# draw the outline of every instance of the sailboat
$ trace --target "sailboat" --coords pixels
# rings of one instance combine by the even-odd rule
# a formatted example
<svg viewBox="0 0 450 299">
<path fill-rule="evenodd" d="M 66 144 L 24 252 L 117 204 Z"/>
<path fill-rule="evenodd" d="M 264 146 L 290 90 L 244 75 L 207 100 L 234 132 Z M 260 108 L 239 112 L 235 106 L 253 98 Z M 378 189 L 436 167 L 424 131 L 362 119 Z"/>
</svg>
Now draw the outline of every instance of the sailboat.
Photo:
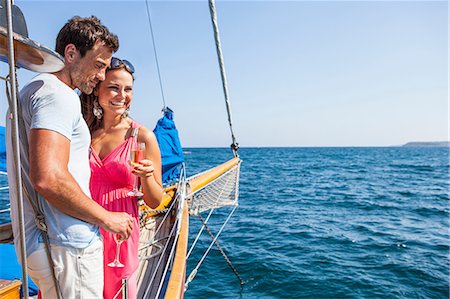
<svg viewBox="0 0 450 299">
<path fill-rule="evenodd" d="M 138 298 L 183 298 L 185 291 L 195 276 L 206 256 L 214 245 L 225 255 L 217 240 L 238 205 L 239 181 L 241 160 L 238 154 L 238 147 L 232 127 L 231 112 L 229 101 L 214 0 L 209 0 L 210 9 L 228 116 L 232 140 L 230 160 L 203 172 L 188 177 L 182 150 L 173 118 L 173 111 L 167 107 L 163 107 L 163 116 L 158 122 L 154 131 L 159 143 L 162 155 L 164 190 L 163 201 L 157 208 L 151 209 L 140 200 L 139 204 L 141 233 L 139 253 L 140 263 L 137 274 L 138 278 Z M 7 92 L 12 121 L 12 136 L 10 142 L 17 150 L 19 135 L 17 117 L 17 95 L 18 85 L 14 68 L 20 67 L 37 72 L 54 72 L 63 67 L 63 59 L 52 50 L 28 38 L 26 25 L 20 27 L 18 20 L 24 20 L 23 15 L 18 7 L 12 4 L 11 0 L 3 0 L 0 28 L 0 60 L 8 63 L 10 72 L 4 79 L 8 87 Z M 187 258 L 191 253 L 203 231 L 207 231 L 213 239 L 195 268 L 187 275 Z M 228 205 L 232 209 L 215 236 L 208 227 L 208 222 L 214 210 Z M 22 298 L 29 297 L 29 286 L 32 282 L 28 280 L 27 269 L 23 266 L 21 282 L 15 281 L 9 284 L 8 289 L 18 293 L 18 289 L 10 287 L 22 284 Z M 199 218 L 203 224 L 188 251 L 189 216 Z M 12 235 L 11 224 L 0 225 L 0 243 L 11 245 Z M 127 298 L 128 279 L 124 277 L 122 287 L 117 293 L 116 298 Z M 6 175 L 5 169 L 1 168 L 5 161 L 4 151 L 0 146 L 0 174 Z M 24 243 L 25 234 L 22 226 L 21 231 L 22 245 L 21 250 L 22 260 L 25 253 Z M 16 151 L 16 167 L 20 169 L 20 156 Z M 21 194 L 18 190 L 20 211 L 23 200 Z M 204 220 L 201 214 L 208 211 L 208 215 Z M 240 278 L 228 259 L 226 260 L 240 279 Z M 5 137 L 0 133 L 0 145 Z M 20 172 L 16 179 L 20 187 Z M 2 281 L 0 276 L 0 289 L 3 289 Z"/>
</svg>

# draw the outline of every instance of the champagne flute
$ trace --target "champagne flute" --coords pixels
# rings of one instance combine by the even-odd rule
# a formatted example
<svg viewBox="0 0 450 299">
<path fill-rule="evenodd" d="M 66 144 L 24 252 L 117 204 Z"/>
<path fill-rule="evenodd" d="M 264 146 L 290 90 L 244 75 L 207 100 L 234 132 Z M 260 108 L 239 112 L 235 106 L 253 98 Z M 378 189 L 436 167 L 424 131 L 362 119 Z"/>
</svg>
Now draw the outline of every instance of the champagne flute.
<svg viewBox="0 0 450 299">
<path fill-rule="evenodd" d="M 142 142 L 137 144 L 134 148 L 132 148 L 130 156 L 130 160 L 135 163 L 139 163 L 144 157 L 145 151 L 145 143 Z M 134 181 L 134 184 L 133 189 L 129 192 L 128 193 L 129 196 L 143 196 L 143 193 L 139 191 L 139 178 L 136 174 Z"/>
<path fill-rule="evenodd" d="M 122 239 L 120 235 L 116 234 L 113 235 L 114 240 L 116 243 L 116 253 L 115 258 L 112 262 L 107 265 L 110 267 L 124 267 L 124 264 L 123 264 L 119 261 L 120 247 L 124 239 Z"/>
</svg>

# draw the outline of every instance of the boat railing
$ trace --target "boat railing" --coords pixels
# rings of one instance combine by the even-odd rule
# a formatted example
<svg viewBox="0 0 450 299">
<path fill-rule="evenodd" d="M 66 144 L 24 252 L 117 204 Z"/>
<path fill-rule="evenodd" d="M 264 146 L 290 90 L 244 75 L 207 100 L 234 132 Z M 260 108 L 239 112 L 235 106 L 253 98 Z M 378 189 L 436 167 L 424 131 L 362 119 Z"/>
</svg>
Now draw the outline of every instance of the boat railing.
<svg viewBox="0 0 450 299">
<path fill-rule="evenodd" d="M 178 239 L 181 226 L 182 209 L 186 194 L 186 174 L 184 166 L 181 169 L 180 179 L 175 187 L 169 187 L 165 189 L 172 197 L 168 207 L 153 214 L 149 217 L 145 217 L 144 222 L 141 222 L 141 246 L 139 249 L 139 256 L 141 264 L 138 270 L 138 275 L 139 297 L 146 298 L 158 298 L 164 291 L 167 287 L 168 277 L 172 267 L 176 246 Z"/>
</svg>

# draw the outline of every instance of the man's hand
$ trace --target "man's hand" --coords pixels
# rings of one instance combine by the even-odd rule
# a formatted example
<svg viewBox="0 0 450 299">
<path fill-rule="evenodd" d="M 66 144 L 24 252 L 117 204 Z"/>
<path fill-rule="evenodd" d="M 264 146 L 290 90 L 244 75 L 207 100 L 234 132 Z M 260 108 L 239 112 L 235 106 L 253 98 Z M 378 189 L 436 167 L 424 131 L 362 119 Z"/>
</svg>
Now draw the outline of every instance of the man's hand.
<svg viewBox="0 0 450 299">
<path fill-rule="evenodd" d="M 133 218 L 130 214 L 123 212 L 108 212 L 106 219 L 103 224 L 100 225 L 103 229 L 110 232 L 115 234 L 119 234 L 123 240 L 128 239 L 132 233 L 133 225 Z"/>
</svg>

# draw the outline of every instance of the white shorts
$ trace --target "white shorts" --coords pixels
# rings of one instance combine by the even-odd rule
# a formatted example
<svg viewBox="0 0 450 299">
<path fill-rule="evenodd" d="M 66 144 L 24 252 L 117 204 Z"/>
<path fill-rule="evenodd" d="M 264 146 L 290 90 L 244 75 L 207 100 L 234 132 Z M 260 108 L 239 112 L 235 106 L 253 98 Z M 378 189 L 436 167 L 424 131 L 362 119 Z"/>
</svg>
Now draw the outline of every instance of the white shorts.
<svg viewBox="0 0 450 299">
<path fill-rule="evenodd" d="M 56 276 L 61 289 L 63 299 L 81 299 L 102 298 L 104 281 L 103 270 L 103 244 L 101 240 L 98 241 L 83 249 L 65 247 L 51 244 L 52 258 L 54 262 Z M 40 244 L 39 248 L 35 251 L 27 258 L 29 275 L 38 287 L 43 298 L 57 298 L 53 278 L 50 269 L 44 244 Z"/>
</svg>

